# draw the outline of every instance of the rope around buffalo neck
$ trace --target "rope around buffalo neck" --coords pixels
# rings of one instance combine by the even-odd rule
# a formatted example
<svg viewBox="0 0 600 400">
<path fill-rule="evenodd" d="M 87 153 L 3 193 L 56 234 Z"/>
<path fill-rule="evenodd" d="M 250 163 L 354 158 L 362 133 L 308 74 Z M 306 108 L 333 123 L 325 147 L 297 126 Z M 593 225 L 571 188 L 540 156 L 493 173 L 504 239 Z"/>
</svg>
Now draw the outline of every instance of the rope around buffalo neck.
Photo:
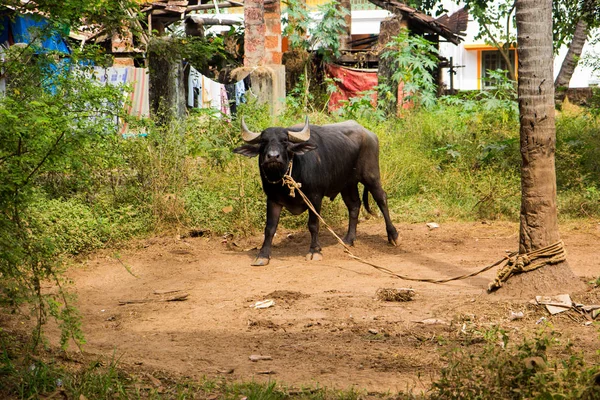
<svg viewBox="0 0 600 400">
<path fill-rule="evenodd" d="M 288 176 L 291 178 L 293 163 L 293 157 L 289 162 L 288 167 L 282 178 L 279 179 L 275 181 L 271 181 L 265 176 L 266 181 L 271 184 L 276 184 L 280 182 L 282 182 L 282 186 L 286 185 L 285 181 L 285 177 Z M 290 190 L 290 195 L 291 197 L 295 197 L 294 188 L 289 186 Z M 298 186 L 301 187 L 301 183 L 297 183 Z"/>
<path fill-rule="evenodd" d="M 519 273 L 532 271 L 548 264 L 555 264 L 566 260 L 566 252 L 564 248 L 564 243 L 561 241 L 540 249 L 535 250 L 525 254 L 520 254 L 517 252 L 513 252 L 498 261 L 475 272 L 447 279 L 415 278 L 409 277 L 395 273 L 389 269 L 369 262 L 353 254 L 350 249 L 326 222 L 316 210 L 310 201 L 300 188 L 301 184 L 295 181 L 291 176 L 292 164 L 290 160 L 289 173 L 284 174 L 282 184 L 287 185 L 290 190 L 290 196 L 295 198 L 295 190 L 297 190 L 309 208 L 318 218 L 343 247 L 348 256 L 360 262 L 370 266 L 389 275 L 403 280 L 439 284 L 453 281 L 466 279 L 478 275 L 491 269 L 503 263 L 506 263 L 499 271 L 495 280 L 490 283 L 488 287 L 489 292 L 493 291 L 501 287 L 511 276 Z"/>
</svg>

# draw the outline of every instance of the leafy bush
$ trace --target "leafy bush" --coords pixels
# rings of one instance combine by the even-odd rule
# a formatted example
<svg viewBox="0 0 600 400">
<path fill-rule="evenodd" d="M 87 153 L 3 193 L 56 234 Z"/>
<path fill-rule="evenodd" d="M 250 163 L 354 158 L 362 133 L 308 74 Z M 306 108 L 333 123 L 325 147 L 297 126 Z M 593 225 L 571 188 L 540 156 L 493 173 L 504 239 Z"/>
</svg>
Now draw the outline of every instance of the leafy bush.
<svg viewBox="0 0 600 400">
<path fill-rule="evenodd" d="M 339 102 L 340 106 L 335 112 L 341 119 L 360 119 L 364 120 L 367 119 L 374 122 L 382 122 L 385 118 L 385 114 L 382 109 L 373 105 L 372 100 L 373 89 L 359 93 L 358 97 L 353 97 L 347 100 L 342 100 Z"/>
<path fill-rule="evenodd" d="M 556 119 L 557 138 L 557 151 L 556 156 L 557 184 L 559 188 L 564 189 L 576 188 L 583 189 L 590 186 L 600 187 L 600 154 L 600 123 L 598 119 L 584 115 L 577 116 L 563 116 Z"/>
<path fill-rule="evenodd" d="M 438 57 L 438 51 L 434 44 L 423 37 L 418 35 L 410 35 L 408 29 L 402 29 L 400 33 L 392 39 L 392 41 L 386 45 L 387 50 L 380 55 L 385 59 L 390 58 L 392 61 L 394 73 L 391 78 L 397 84 L 403 83 L 402 91 L 406 94 L 404 98 L 400 99 L 399 103 L 413 102 L 418 105 L 423 105 L 428 107 L 434 105 L 436 101 L 437 86 L 432 71 L 437 67 Z"/>
<path fill-rule="evenodd" d="M 584 399 L 594 399 L 600 397 L 600 386 L 596 380 L 600 369 L 596 366 L 588 367 L 583 360 L 582 354 L 576 353 L 570 344 L 561 345 L 555 332 L 546 333 L 542 331 L 532 339 L 525 338 L 521 343 L 510 344 L 508 334 L 497 328 L 486 332 L 487 341 L 482 350 L 455 349 L 448 356 L 448 365 L 442 369 L 440 378 L 434 382 L 430 398 L 437 399 L 459 398 L 464 399 Z"/>
<path fill-rule="evenodd" d="M 319 20 L 317 21 L 311 17 L 305 4 L 297 0 L 285 0 L 284 3 L 287 8 L 287 16 L 281 19 L 284 26 L 283 32 L 284 36 L 288 37 L 291 49 L 315 50 L 320 59 L 329 62 L 340 56 L 340 42 L 339 37 L 345 33 L 346 29 L 344 19 L 349 12 L 342 8 L 338 7 L 336 2 L 330 2 L 321 4 L 317 6 L 317 11 L 320 16 Z"/>
</svg>

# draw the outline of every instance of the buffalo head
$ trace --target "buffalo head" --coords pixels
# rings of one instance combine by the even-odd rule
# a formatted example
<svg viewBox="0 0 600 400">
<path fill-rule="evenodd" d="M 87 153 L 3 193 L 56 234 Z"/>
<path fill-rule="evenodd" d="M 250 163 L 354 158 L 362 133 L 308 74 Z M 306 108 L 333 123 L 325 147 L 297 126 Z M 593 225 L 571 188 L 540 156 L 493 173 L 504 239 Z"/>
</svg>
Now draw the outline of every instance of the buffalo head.
<svg viewBox="0 0 600 400">
<path fill-rule="evenodd" d="M 241 124 L 242 138 L 247 144 L 233 150 L 235 154 L 239 154 L 249 157 L 259 156 L 259 166 L 264 177 L 269 181 L 273 182 L 280 181 L 287 169 L 288 165 L 294 154 L 300 155 L 317 148 L 316 144 L 310 141 L 310 129 L 308 117 L 306 117 L 305 124 L 299 131 L 293 128 L 282 128 L 278 127 L 268 128 L 259 133 L 253 132 L 248 129 L 242 116 Z"/>
</svg>

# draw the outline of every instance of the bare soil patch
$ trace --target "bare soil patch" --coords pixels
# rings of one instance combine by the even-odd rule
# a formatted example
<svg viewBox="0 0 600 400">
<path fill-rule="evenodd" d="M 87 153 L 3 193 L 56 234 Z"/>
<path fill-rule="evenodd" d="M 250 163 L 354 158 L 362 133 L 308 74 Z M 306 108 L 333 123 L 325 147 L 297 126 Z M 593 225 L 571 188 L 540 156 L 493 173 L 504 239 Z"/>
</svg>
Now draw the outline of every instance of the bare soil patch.
<svg viewBox="0 0 600 400">
<path fill-rule="evenodd" d="M 538 322 L 543 316 L 581 349 L 598 349 L 598 332 L 585 315 L 568 314 L 549 315 L 543 308 L 529 304 L 530 298 L 486 294 L 487 285 L 495 277 L 496 269 L 468 279 L 441 285 L 402 281 L 349 258 L 327 231 L 321 231 L 324 261 L 308 263 L 304 257 L 310 243 L 307 231 L 287 232 L 281 229 L 276 237 L 271 263 L 265 267 L 250 267 L 263 237 L 258 236 L 245 239 L 209 237 L 162 237 L 145 240 L 119 252 L 119 258 L 108 252 L 95 254 L 82 265 L 68 271 L 77 292 L 87 340 L 85 351 L 91 354 L 109 356 L 115 353 L 130 368 L 145 371 L 154 369 L 181 376 L 264 381 L 273 379 L 290 386 L 316 385 L 345 389 L 352 387 L 381 392 L 426 388 L 444 363 L 443 352 L 457 346 L 478 346 L 481 331 L 498 324 L 515 337 L 539 330 Z M 404 275 L 426 278 L 444 278 L 466 274 L 493 263 L 518 247 L 518 225 L 511 223 L 446 223 L 431 231 L 424 225 L 398 224 L 401 239 L 397 247 L 388 246 L 382 220 L 369 220 L 360 223 L 354 254 Z M 571 269 L 583 280 L 595 279 L 600 273 L 598 250 L 600 227 L 596 222 L 561 227 Z M 383 288 L 414 288 L 412 300 L 403 302 L 378 300 L 377 291 Z M 577 303 L 600 304 L 596 289 L 570 294 Z M 274 305 L 267 308 L 251 307 L 261 300 L 274 300 Z M 511 312 L 524 312 L 524 318 L 511 320 Z M 184 293 L 188 295 L 179 301 L 170 301 L 169 297 Z M 250 355 L 266 356 L 270 358 L 251 362 Z M 126 300 L 146 300 L 121 305 Z"/>
</svg>

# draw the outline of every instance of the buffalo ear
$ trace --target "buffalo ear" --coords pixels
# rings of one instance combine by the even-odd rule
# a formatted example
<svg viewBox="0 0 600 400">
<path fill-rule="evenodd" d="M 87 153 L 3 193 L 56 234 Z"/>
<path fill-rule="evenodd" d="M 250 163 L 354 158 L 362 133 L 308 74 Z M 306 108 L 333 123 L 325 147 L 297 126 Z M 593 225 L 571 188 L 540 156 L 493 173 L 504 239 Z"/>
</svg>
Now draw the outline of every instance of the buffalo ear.
<svg viewBox="0 0 600 400">
<path fill-rule="evenodd" d="M 241 146 L 233 150 L 234 153 L 242 155 L 251 158 L 256 156 L 259 155 L 260 146 L 258 145 L 257 145 L 248 144 Z"/>
<path fill-rule="evenodd" d="M 295 143 L 291 144 L 288 146 L 288 150 L 293 153 L 299 155 L 301 155 L 311 151 L 317 149 L 318 146 L 316 144 L 307 142 L 302 142 L 300 143 Z"/>
</svg>

